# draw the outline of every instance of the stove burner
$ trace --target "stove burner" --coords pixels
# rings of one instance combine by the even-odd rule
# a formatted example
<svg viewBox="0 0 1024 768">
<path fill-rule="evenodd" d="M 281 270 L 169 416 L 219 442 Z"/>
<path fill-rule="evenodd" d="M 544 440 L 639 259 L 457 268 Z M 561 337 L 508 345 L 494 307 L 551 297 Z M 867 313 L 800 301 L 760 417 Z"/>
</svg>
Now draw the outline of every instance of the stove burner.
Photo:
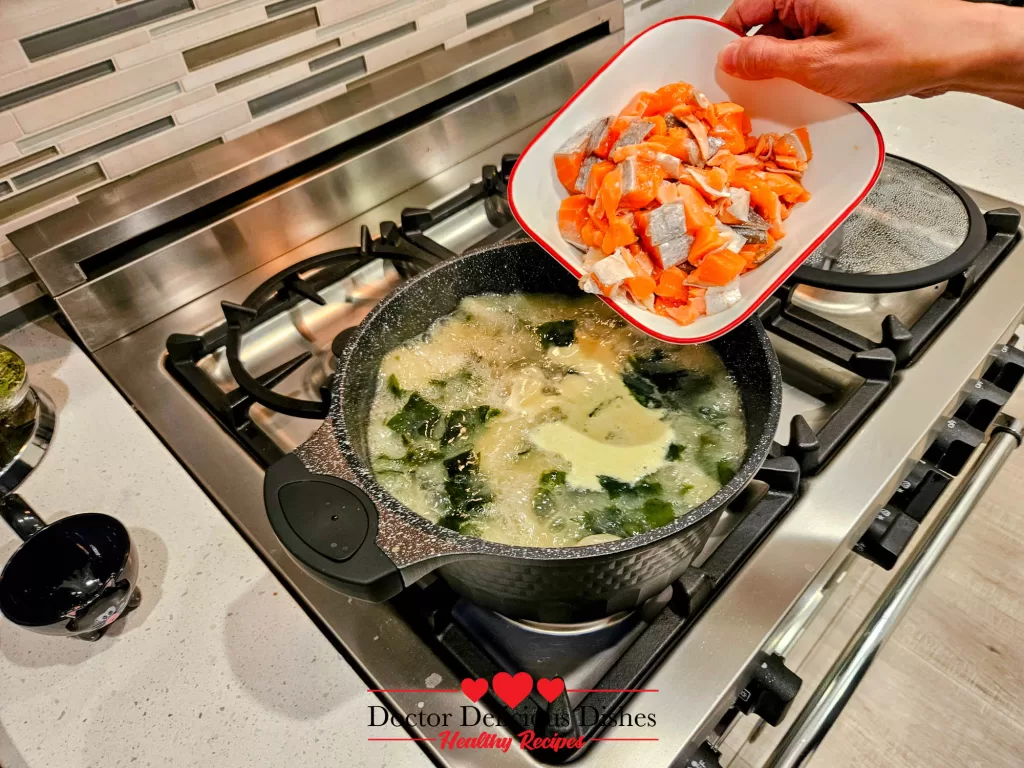
<svg viewBox="0 0 1024 768">
<path fill-rule="evenodd" d="M 839 231 L 808 257 L 807 264 L 820 268 L 853 273 L 884 274 L 909 271 L 944 260 L 963 244 L 967 237 L 970 223 L 967 208 L 951 187 L 930 171 L 896 157 L 887 157 L 876 184 Z"/>
<path fill-rule="evenodd" d="M 482 246 L 522 236 L 522 231 L 511 215 L 506 198 L 507 180 L 518 156 L 504 155 L 499 166 L 484 165 L 481 179 L 429 210 L 409 207 L 401 213 L 401 227 L 387 220 L 380 225 L 381 238 L 373 241 L 366 227 L 361 229 L 360 245 L 316 256 L 298 263 L 262 284 L 240 304 L 223 303 L 226 322 L 202 335 L 174 334 L 168 338 L 166 366 L 225 429 L 233 434 L 257 461 L 266 467 L 284 455 L 281 445 L 250 416 L 254 404 L 286 416 L 314 419 L 324 419 L 329 411 L 332 375 L 352 329 L 343 330 L 334 339 L 328 352 L 320 354 L 306 375 L 304 390 L 319 395 L 319 400 L 285 396 L 272 390 L 297 370 L 309 364 L 314 352 L 306 351 L 258 376 L 250 374 L 240 359 L 241 340 L 246 331 L 252 331 L 307 300 L 323 306 L 328 288 L 380 259 L 392 264 L 400 279 L 407 278 L 426 267 L 457 255 L 424 233 L 442 228 L 481 202 L 488 221 L 496 230 L 466 246 Z M 199 363 L 207 357 L 222 349 L 236 386 L 225 392 Z"/>
<path fill-rule="evenodd" d="M 587 622 L 567 624 L 560 624 L 545 622 L 541 622 L 503 617 L 507 622 L 520 625 L 527 631 L 557 635 L 580 635 L 610 628 L 626 620 L 631 616 L 631 612 L 624 611 L 615 615 Z"/>
<path fill-rule="evenodd" d="M 905 291 L 941 282 L 966 269 L 983 245 L 985 228 L 981 212 L 964 190 L 936 172 L 902 158 L 887 156 L 881 173 L 873 189 L 836 232 L 812 253 L 796 273 L 796 281 L 809 285 L 843 291 L 884 292 Z"/>
<path fill-rule="evenodd" d="M 583 699 L 585 691 L 594 689 L 605 674 L 648 625 L 642 616 L 646 614 L 657 615 L 671 599 L 673 589 L 669 588 L 657 599 L 657 605 L 650 611 L 624 612 L 611 617 L 581 624 L 553 624 L 513 620 L 482 608 L 464 599 L 458 601 L 452 611 L 452 616 L 506 671 L 528 671 L 534 679 L 561 677 L 565 682 L 570 703 L 573 707 Z"/>
<path fill-rule="evenodd" d="M 943 283 L 902 290 L 884 286 L 861 299 L 849 291 L 864 292 L 864 288 L 837 287 L 828 281 L 848 278 L 886 282 L 897 275 L 851 275 L 808 268 L 810 272 L 831 277 L 825 281 L 807 281 L 804 266 L 798 269 L 792 281 L 775 293 L 779 306 L 769 300 L 758 311 L 770 331 L 782 326 L 802 346 L 813 348 L 825 343 L 858 352 L 891 351 L 899 369 L 913 362 L 956 314 L 975 289 L 999 263 L 1019 237 L 1020 213 L 1012 208 L 1002 208 L 979 214 L 980 226 L 972 225 L 967 240 L 953 256 L 937 264 L 905 274 L 909 276 L 929 270 L 946 269 L 978 237 L 980 244 L 973 248 L 962 271 L 946 276 Z"/>
<path fill-rule="evenodd" d="M 513 621 L 456 596 L 443 580 L 431 576 L 409 587 L 392 602 L 402 615 L 426 637 L 433 640 L 460 673 L 475 678 L 492 678 L 497 672 L 528 671 L 534 678 L 562 676 L 567 689 L 551 704 L 533 695 L 513 709 L 489 693 L 487 702 L 513 734 L 530 727 L 539 735 L 583 736 L 587 742 L 604 730 L 643 681 L 797 499 L 801 472 L 793 457 L 770 457 L 733 505 L 739 521 L 699 566 L 691 565 L 677 582 L 636 611 L 593 622 L 566 625 Z M 573 755 L 563 752 L 534 753 L 542 763 L 562 763 Z"/>
<path fill-rule="evenodd" d="M 329 398 L 317 401 L 303 400 L 278 394 L 268 385 L 249 374 L 240 359 L 241 339 L 247 329 L 290 308 L 303 299 L 322 305 L 327 304 L 319 290 L 352 274 L 376 259 L 390 261 L 398 268 L 424 269 L 437 262 L 436 257 L 424 255 L 417 250 L 404 250 L 398 247 L 399 239 L 375 241 L 371 238 L 367 226 L 362 226 L 360 247 L 327 252 L 298 262 L 259 286 L 240 304 L 222 302 L 228 332 L 225 341 L 226 354 L 231 372 L 241 389 L 248 393 L 254 401 L 286 415 L 320 419 L 326 418 L 329 411 Z M 307 351 L 280 367 L 282 377 L 302 366 L 312 355 Z M 313 276 L 302 277 L 315 269 Z"/>
</svg>

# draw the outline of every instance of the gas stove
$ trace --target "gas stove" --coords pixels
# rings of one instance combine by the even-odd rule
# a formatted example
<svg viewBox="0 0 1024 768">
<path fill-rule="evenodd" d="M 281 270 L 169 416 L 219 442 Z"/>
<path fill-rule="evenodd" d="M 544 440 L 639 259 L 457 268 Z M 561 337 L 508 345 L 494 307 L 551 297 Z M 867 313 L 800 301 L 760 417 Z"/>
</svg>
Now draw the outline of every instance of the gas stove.
<svg viewBox="0 0 1024 768">
<path fill-rule="evenodd" d="M 458 597 L 439 579 L 428 577 L 387 604 L 367 604 L 338 594 L 314 579 L 281 548 L 265 514 L 261 488 L 266 467 L 312 438 L 326 415 L 330 382 L 347 333 L 383 296 L 421 269 L 476 247 L 520 237 L 503 193 L 514 158 L 550 115 L 621 44 L 621 4 L 591 0 L 552 0 L 533 15 L 476 42 L 474 65 L 443 51 L 387 74 L 347 102 L 312 110 L 210 154 L 208 180 L 196 184 L 197 168 L 168 169 L 158 189 L 140 178 L 138 201 L 98 199 L 81 215 L 71 212 L 13 235 L 99 363 L 341 652 L 356 669 L 435 762 L 446 765 L 661 765 L 726 763 L 744 723 L 767 722 L 781 735 L 818 679 L 801 679 L 799 639 L 834 606 L 843 577 L 857 562 L 899 571 L 959 489 L 972 482 L 983 442 L 1004 424 L 1002 407 L 1024 373 L 1016 332 L 1023 311 L 1024 253 L 1019 234 L 1020 207 L 946 183 L 967 229 L 924 227 L 932 245 L 918 249 L 927 267 L 935 248 L 972 249 L 967 267 L 934 285 L 860 293 L 791 281 L 758 311 L 784 369 L 783 415 L 771 454 L 755 479 L 723 515 L 708 544 L 679 581 L 639 610 L 580 626 L 510 621 Z M 449 750 L 439 721 L 420 716 L 427 711 L 459 717 L 468 703 L 459 683 L 504 672 L 565 680 L 566 692 L 552 703 L 534 694 L 513 708 L 489 694 L 479 702 L 503 736 L 530 730 L 584 739 L 582 750 Z M 889 233 L 872 252 L 906 254 L 921 222 L 869 200 L 813 260 L 822 271 L 842 271 L 843 248 L 882 229 Z M 899 179 L 910 163 L 889 157 L 886 170 Z M 406 92 L 407 117 L 397 120 L 396 89 Z M 483 723 L 462 727 L 464 737 L 480 732 Z"/>
<path fill-rule="evenodd" d="M 704 551 L 678 582 L 638 611 L 580 625 L 559 625 L 511 620 L 459 597 L 440 579 L 428 577 L 391 602 L 400 619 L 442 658 L 457 678 L 492 679 L 497 672 L 527 671 L 534 679 L 562 677 L 568 690 L 564 703 L 529 699 L 513 709 L 494 697 L 487 702 L 513 734 L 532 728 L 598 743 L 634 694 L 655 691 L 644 686 L 653 669 L 663 662 L 762 542 L 892 392 L 900 371 L 913 364 L 1016 243 L 1019 211 L 1007 207 L 982 214 L 973 200 L 947 180 L 950 200 L 960 205 L 966 229 L 946 243 L 948 255 L 970 239 L 971 269 L 937 285 L 900 292 L 849 293 L 790 282 L 759 310 L 784 369 L 783 416 L 770 457 L 747 489 L 722 518 Z M 200 334 L 171 334 L 164 366 L 183 388 L 264 468 L 307 441 L 328 415 L 333 373 L 349 332 L 381 297 L 424 268 L 476 248 L 524 236 L 507 207 L 506 184 L 517 155 L 509 154 L 482 169 L 481 178 L 431 206 L 403 208 L 396 220 L 379 223 L 377 238 L 361 223 L 354 245 L 302 259 L 264 281 L 239 302 L 223 302 L 224 321 Z M 942 492 L 963 468 L 1020 377 L 1002 372 L 1024 364 L 1024 355 L 1009 347 L 973 394 L 909 474 L 878 520 L 853 544 L 852 551 L 885 568 L 892 569 Z M 741 687 L 730 715 L 752 713 L 777 726 L 802 683 L 780 654 L 761 652 L 757 676 Z M 813 256 L 813 264 L 857 250 L 855 231 L 879 215 L 869 198 L 863 210 Z M 886 186 L 901 186 L 902 175 L 928 172 L 899 158 L 888 158 L 877 199 Z M 536 751 L 533 759 L 560 764 L 569 753 Z M 577 723 L 566 721 L 558 706 L 575 712 Z M 966 223 L 972 218 L 974 229 L 967 238 Z"/>
</svg>

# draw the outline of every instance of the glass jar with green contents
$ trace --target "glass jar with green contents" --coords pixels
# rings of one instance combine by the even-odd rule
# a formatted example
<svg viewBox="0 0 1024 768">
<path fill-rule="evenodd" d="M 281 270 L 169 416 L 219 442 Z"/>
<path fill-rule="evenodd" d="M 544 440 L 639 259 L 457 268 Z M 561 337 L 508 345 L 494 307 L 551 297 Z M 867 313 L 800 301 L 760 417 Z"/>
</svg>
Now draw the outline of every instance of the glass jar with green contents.
<svg viewBox="0 0 1024 768">
<path fill-rule="evenodd" d="M 23 402 L 28 391 L 28 380 L 25 362 L 19 355 L 7 347 L 0 345 L 0 414 L 14 410 Z"/>
</svg>

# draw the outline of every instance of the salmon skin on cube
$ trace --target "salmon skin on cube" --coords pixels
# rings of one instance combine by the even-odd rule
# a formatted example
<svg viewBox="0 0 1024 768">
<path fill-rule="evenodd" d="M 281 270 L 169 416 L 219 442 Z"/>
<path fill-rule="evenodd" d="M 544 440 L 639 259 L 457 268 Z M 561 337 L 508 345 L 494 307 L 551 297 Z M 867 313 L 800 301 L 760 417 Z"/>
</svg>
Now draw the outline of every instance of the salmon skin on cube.
<svg viewBox="0 0 1024 768">
<path fill-rule="evenodd" d="M 665 112 L 664 117 L 667 128 L 682 128 L 686 126 L 678 117 L 670 112 Z"/>
<path fill-rule="evenodd" d="M 768 241 L 768 234 L 767 229 L 762 229 L 744 225 L 731 225 L 732 231 L 744 237 L 747 243 L 756 244 L 766 244 Z"/>
<path fill-rule="evenodd" d="M 575 194 L 581 194 L 585 192 L 590 175 L 593 168 L 600 160 L 596 155 L 589 155 L 583 162 L 573 188 L 571 191 Z"/>
<path fill-rule="evenodd" d="M 642 142 L 655 127 L 655 123 L 651 121 L 639 119 L 635 119 L 621 132 L 615 143 L 612 147 L 612 151 L 621 147 L 634 145 Z"/>
<path fill-rule="evenodd" d="M 685 265 L 694 239 L 692 235 L 684 234 L 675 238 L 662 243 L 653 248 L 652 252 L 664 271 L 678 265 Z"/>
<path fill-rule="evenodd" d="M 610 125 L 612 121 L 612 117 L 605 117 L 597 120 L 590 124 L 590 139 L 589 150 L 592 154 L 600 144 L 607 133 Z"/>
<path fill-rule="evenodd" d="M 621 190 L 620 207 L 632 209 L 641 209 L 655 200 L 660 185 L 664 178 L 664 170 L 655 163 L 647 162 L 640 162 L 637 157 L 633 156 L 620 164 L 621 174 Z"/>
<path fill-rule="evenodd" d="M 595 142 L 594 135 L 603 129 L 607 124 L 607 118 L 601 118 L 584 127 L 571 136 L 554 154 L 555 169 L 559 180 L 568 191 L 575 193 L 577 181 L 582 167 L 588 156 L 592 154 L 592 148 Z"/>
<path fill-rule="evenodd" d="M 592 268 L 593 274 L 603 284 L 607 286 L 616 286 L 625 280 L 634 277 L 634 273 L 625 261 L 621 250 L 617 250 L 605 258 L 595 263 Z"/>
<path fill-rule="evenodd" d="M 653 247 L 681 237 L 686 234 L 686 220 L 683 205 L 679 202 L 661 206 L 648 214 L 645 236 L 646 241 Z"/>
</svg>

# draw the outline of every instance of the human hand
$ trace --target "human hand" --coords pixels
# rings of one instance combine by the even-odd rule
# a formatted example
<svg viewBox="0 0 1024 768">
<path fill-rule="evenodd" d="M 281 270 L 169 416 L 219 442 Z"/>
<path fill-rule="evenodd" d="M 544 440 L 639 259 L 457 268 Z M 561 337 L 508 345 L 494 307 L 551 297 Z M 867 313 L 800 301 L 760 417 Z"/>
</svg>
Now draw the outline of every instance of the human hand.
<svg viewBox="0 0 1024 768">
<path fill-rule="evenodd" d="M 995 50 L 1004 50 L 1022 37 L 1024 11 L 952 0 L 735 0 L 721 21 L 745 35 L 754 26 L 763 25 L 756 35 L 732 42 L 719 54 L 719 66 L 727 73 L 746 79 L 788 78 L 818 92 L 848 101 L 877 101 L 904 95 L 930 96 L 950 90 L 969 90 L 1021 104 L 1019 91 L 1010 97 L 990 92 L 992 78 L 1006 79 L 1015 69 L 992 57 Z M 1018 27 L 1011 36 L 1006 27 Z"/>
</svg>

